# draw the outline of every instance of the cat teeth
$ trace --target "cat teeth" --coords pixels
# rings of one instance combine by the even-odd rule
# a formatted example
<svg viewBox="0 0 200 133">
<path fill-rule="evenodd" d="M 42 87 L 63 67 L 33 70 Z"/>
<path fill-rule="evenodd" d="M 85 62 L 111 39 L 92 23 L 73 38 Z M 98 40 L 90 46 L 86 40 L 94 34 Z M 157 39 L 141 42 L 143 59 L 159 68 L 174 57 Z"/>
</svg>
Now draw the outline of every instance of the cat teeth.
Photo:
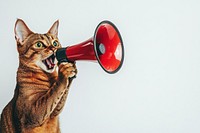
<svg viewBox="0 0 200 133">
<path fill-rule="evenodd" d="M 55 64 L 54 63 L 54 59 L 55 57 L 53 55 L 44 60 L 42 62 L 46 65 L 47 69 L 51 69 L 54 68 Z"/>
<path fill-rule="evenodd" d="M 50 68 L 51 68 L 51 64 L 49 60 L 47 58 L 46 60 L 47 64 L 49 67 Z"/>
<path fill-rule="evenodd" d="M 53 64 L 54 64 L 52 58 L 50 58 L 50 63 Z"/>
</svg>

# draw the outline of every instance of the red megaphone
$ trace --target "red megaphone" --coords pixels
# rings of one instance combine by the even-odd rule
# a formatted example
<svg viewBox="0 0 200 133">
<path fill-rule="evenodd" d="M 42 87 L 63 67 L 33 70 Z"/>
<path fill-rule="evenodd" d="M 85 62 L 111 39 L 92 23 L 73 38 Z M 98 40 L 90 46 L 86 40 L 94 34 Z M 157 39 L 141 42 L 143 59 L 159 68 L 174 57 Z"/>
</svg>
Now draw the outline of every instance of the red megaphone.
<svg viewBox="0 0 200 133">
<path fill-rule="evenodd" d="M 61 48 L 56 51 L 56 57 L 59 62 L 62 62 L 62 60 L 65 60 L 73 62 L 79 60 L 89 60 L 94 61 L 92 60 L 97 60 L 103 69 L 110 74 L 115 73 L 120 69 L 123 63 L 124 57 L 124 48 L 121 36 L 118 30 L 114 24 L 112 22 L 108 21 L 102 21 L 97 27 L 95 31 L 94 36 L 88 40 L 79 44 L 73 45 L 74 46 L 69 46 L 65 48 Z"/>
</svg>

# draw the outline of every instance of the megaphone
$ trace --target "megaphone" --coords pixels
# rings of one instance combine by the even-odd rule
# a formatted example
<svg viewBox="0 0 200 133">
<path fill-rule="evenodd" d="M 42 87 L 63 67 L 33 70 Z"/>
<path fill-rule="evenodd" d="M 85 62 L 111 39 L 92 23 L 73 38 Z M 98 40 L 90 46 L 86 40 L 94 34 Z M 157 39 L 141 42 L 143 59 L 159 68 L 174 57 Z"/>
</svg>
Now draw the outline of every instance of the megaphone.
<svg viewBox="0 0 200 133">
<path fill-rule="evenodd" d="M 99 24 L 96 28 L 95 32 L 93 37 L 81 43 L 63 48 L 61 48 L 56 51 L 56 58 L 58 62 L 62 62 L 63 60 L 71 62 L 82 60 L 96 61 L 97 60 L 100 65 L 107 73 L 112 74 L 117 72 L 121 67 L 123 63 L 124 57 L 124 48 L 121 35 L 120 35 L 119 31 L 115 25 L 112 22 L 108 21 L 103 21 L 99 23 Z"/>
</svg>

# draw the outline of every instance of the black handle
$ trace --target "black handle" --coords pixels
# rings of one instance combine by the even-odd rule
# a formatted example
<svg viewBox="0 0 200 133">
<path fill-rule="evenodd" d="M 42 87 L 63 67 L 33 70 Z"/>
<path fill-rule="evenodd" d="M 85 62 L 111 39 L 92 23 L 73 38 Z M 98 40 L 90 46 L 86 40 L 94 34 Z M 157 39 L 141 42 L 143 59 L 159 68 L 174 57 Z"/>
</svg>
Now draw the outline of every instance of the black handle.
<svg viewBox="0 0 200 133">
<path fill-rule="evenodd" d="M 57 50 L 55 54 L 56 58 L 60 64 L 62 62 L 67 62 L 68 61 L 66 53 L 66 48 L 61 48 L 57 49 Z"/>
</svg>

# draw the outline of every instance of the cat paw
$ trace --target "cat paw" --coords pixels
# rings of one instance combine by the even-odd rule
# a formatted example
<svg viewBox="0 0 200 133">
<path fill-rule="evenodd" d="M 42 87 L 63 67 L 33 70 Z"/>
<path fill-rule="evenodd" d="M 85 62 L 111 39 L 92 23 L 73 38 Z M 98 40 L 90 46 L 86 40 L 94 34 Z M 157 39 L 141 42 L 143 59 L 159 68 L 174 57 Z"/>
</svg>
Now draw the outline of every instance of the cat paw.
<svg viewBox="0 0 200 133">
<path fill-rule="evenodd" d="M 64 79 L 74 78 L 75 77 L 77 73 L 77 69 L 76 68 L 75 63 L 72 63 L 64 62 L 60 64 L 59 67 L 59 71 L 58 69 L 59 75 L 59 77 L 61 80 Z"/>
</svg>

